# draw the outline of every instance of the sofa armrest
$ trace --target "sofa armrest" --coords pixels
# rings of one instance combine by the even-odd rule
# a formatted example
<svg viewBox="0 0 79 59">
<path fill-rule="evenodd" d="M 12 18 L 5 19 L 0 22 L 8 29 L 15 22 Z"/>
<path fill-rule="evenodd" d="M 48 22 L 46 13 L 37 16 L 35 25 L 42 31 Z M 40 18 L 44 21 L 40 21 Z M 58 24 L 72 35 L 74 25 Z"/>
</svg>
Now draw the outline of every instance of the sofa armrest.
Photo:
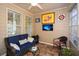
<svg viewBox="0 0 79 59">
<path fill-rule="evenodd" d="M 12 47 L 10 46 L 7 40 L 7 38 L 5 38 L 5 45 L 7 50 L 6 53 L 7 51 L 7 56 L 14 56 L 16 54 L 16 50 Z"/>
<path fill-rule="evenodd" d="M 11 51 L 15 54 L 16 50 L 15 48 L 11 47 Z"/>
<path fill-rule="evenodd" d="M 8 48 L 7 49 L 7 56 L 15 56 L 16 54 L 16 50 L 12 47 Z"/>
</svg>

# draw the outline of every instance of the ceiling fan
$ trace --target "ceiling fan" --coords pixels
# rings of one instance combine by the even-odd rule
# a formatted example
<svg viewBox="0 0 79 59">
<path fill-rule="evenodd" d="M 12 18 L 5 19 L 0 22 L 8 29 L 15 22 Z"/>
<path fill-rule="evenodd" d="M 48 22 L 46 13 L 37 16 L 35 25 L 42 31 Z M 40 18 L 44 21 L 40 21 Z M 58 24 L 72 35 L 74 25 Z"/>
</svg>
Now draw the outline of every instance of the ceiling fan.
<svg viewBox="0 0 79 59">
<path fill-rule="evenodd" d="M 41 9 L 44 9 L 37 3 L 31 3 L 31 4 L 28 9 L 30 10 L 34 5 L 35 8 L 35 6 Z"/>
</svg>

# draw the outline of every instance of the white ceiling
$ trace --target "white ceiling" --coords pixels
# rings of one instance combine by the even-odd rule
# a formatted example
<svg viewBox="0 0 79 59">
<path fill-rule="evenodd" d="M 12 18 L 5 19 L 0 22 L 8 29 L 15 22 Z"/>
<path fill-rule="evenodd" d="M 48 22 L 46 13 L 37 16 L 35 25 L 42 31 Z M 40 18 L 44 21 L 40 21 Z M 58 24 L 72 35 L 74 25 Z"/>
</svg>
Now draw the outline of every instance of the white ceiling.
<svg viewBox="0 0 79 59">
<path fill-rule="evenodd" d="M 30 10 L 28 9 L 31 4 L 29 3 L 16 3 L 16 5 L 20 7 L 25 9 L 34 14 L 39 13 L 41 12 L 50 10 L 60 8 L 65 7 L 71 5 L 68 3 L 39 3 L 39 5 L 44 9 L 42 10 L 35 6 L 33 6 Z"/>
</svg>

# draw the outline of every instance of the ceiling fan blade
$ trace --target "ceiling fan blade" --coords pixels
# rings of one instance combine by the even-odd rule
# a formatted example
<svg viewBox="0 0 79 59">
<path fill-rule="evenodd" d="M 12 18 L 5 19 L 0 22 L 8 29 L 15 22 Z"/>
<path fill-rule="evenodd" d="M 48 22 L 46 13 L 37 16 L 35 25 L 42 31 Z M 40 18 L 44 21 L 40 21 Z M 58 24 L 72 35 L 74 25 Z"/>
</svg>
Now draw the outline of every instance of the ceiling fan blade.
<svg viewBox="0 0 79 59">
<path fill-rule="evenodd" d="M 41 9 L 43 9 L 38 3 L 36 6 Z"/>
<path fill-rule="evenodd" d="M 33 6 L 29 6 L 28 10 L 29 8 L 29 11 L 32 7 Z"/>
</svg>

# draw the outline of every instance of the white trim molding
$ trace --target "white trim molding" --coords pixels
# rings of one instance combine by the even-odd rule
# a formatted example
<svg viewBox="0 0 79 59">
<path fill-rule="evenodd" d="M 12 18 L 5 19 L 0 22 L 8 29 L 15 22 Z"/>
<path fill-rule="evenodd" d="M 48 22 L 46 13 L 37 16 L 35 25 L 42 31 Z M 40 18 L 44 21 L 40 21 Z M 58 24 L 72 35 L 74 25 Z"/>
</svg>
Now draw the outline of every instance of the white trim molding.
<svg viewBox="0 0 79 59">
<path fill-rule="evenodd" d="M 53 46 L 53 42 L 52 44 L 50 43 L 45 42 L 41 41 L 39 41 L 39 43 L 43 43 L 44 44 Z"/>
</svg>

